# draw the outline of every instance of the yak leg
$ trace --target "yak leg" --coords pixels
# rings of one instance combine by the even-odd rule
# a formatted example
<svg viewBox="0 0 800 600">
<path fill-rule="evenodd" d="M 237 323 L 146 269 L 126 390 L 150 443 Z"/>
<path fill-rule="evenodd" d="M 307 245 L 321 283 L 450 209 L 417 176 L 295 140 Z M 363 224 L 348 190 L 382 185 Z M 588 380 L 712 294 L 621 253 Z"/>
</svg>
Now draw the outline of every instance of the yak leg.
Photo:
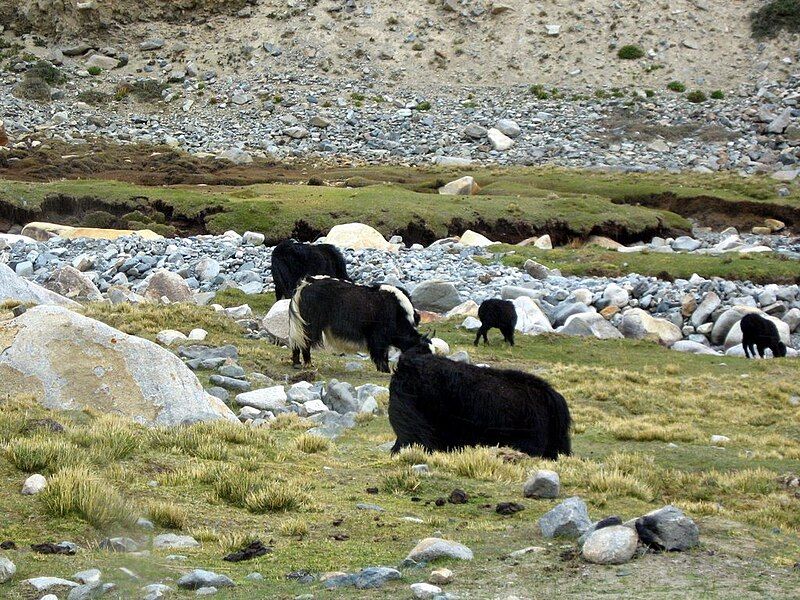
<svg viewBox="0 0 800 600">
<path fill-rule="evenodd" d="M 478 331 L 474 342 L 474 346 L 478 346 L 480 340 L 482 336 L 485 336 L 485 330 L 483 325 L 482 324 Z"/>
<path fill-rule="evenodd" d="M 311 353 L 310 348 L 304 348 L 302 352 L 303 356 L 303 361 L 306 367 L 307 366 L 311 366 Z"/>
<path fill-rule="evenodd" d="M 759 343 L 757 346 L 757 349 L 759 354 L 762 359 L 765 358 L 765 354 L 766 346 L 763 345 Z"/>
<path fill-rule="evenodd" d="M 746 358 L 751 358 L 751 355 L 752 349 L 749 344 L 743 344 L 744 353 Z"/>
<path fill-rule="evenodd" d="M 299 368 L 300 364 L 300 349 L 296 348 L 295 347 L 292 351 L 292 361 L 293 367 L 298 368 Z"/>
<path fill-rule="evenodd" d="M 501 331 L 505 340 L 510 346 L 514 346 L 514 328 L 506 328 Z"/>
<path fill-rule="evenodd" d="M 388 358 L 388 353 L 390 342 L 385 336 L 380 334 L 374 334 L 367 340 L 367 344 L 371 359 L 379 372 L 390 373 Z"/>
</svg>

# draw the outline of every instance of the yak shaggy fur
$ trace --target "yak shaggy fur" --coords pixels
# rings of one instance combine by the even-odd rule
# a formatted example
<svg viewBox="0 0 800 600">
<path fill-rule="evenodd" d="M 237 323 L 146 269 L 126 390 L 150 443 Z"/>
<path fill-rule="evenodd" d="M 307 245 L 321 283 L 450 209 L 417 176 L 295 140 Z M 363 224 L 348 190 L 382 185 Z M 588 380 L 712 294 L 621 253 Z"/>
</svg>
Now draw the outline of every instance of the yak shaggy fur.
<svg viewBox="0 0 800 600">
<path fill-rule="evenodd" d="M 751 313 L 746 315 L 742 318 L 740 323 L 742 334 L 742 343 L 746 358 L 755 358 L 757 348 L 759 356 L 764 359 L 766 349 L 769 348 L 772 352 L 773 356 L 778 358 L 785 357 L 787 353 L 786 345 L 781 341 L 779 333 L 775 324 L 767 319 L 755 313 Z"/>
<path fill-rule="evenodd" d="M 514 333 L 517 321 L 517 314 L 515 306 L 511 301 L 496 299 L 488 299 L 483 302 L 480 307 L 478 313 L 478 317 L 481 322 L 481 326 L 478 331 L 473 345 L 477 346 L 481 337 L 484 339 L 484 344 L 488 344 L 487 332 L 492 328 L 498 328 L 501 332 L 505 340 L 510 346 L 514 346 Z"/>
<path fill-rule="evenodd" d="M 391 346 L 403 351 L 420 343 L 422 337 L 416 328 L 419 317 L 406 293 L 400 289 L 389 285 L 373 286 L 363 286 L 333 278 L 316 276 L 304 280 L 298 287 L 292 299 L 289 310 L 289 336 L 293 363 L 299 366 L 299 356 L 302 351 L 304 363 L 311 364 L 310 348 L 323 347 L 356 350 L 367 349 L 378 371 L 389 372 L 388 352 Z"/>
<path fill-rule="evenodd" d="M 448 451 L 467 446 L 507 446 L 533 456 L 555 459 L 561 454 L 571 454 L 570 430 L 571 418 L 565 399 L 545 381 L 533 375 L 518 371 L 487 368 L 452 361 L 444 357 L 431 355 L 427 346 L 420 345 L 402 354 L 390 385 L 389 419 L 397 438 L 392 453 L 412 444 L 419 444 L 429 451 Z"/>
<path fill-rule="evenodd" d="M 318 275 L 326 275 L 350 282 L 344 257 L 335 246 L 328 244 L 313 245 L 287 240 L 277 245 L 273 251 L 271 261 L 271 270 L 275 286 L 276 300 L 291 298 L 300 282 L 304 277 Z"/>
</svg>

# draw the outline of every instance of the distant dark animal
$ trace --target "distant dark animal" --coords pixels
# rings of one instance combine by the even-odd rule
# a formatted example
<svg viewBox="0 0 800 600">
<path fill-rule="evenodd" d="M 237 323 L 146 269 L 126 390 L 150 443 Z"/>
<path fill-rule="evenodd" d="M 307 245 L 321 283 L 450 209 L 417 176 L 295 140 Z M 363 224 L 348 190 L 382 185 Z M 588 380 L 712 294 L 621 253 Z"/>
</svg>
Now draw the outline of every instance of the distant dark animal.
<svg viewBox="0 0 800 600">
<path fill-rule="evenodd" d="M 483 301 L 478 312 L 478 317 L 481 322 L 481 326 L 478 331 L 473 345 L 477 346 L 481 337 L 484 339 L 484 344 L 488 344 L 488 340 L 487 333 L 490 328 L 499 328 L 505 340 L 510 346 L 514 346 L 514 333 L 517 321 L 517 313 L 513 302 L 507 300 L 493 299 Z"/>
<path fill-rule="evenodd" d="M 769 320 L 756 313 L 749 313 L 742 318 L 740 322 L 742 334 L 742 342 L 746 358 L 755 358 L 755 348 L 757 348 L 759 356 L 764 359 L 766 348 L 770 349 L 774 357 L 785 357 L 787 353 L 786 345 L 781 341 L 779 333 L 775 324 Z"/>
<path fill-rule="evenodd" d="M 316 275 L 326 275 L 350 282 L 343 256 L 335 246 L 328 244 L 311 245 L 290 240 L 286 240 L 277 245 L 272 253 L 271 268 L 277 300 L 291 298 L 298 284 L 304 277 Z"/>
<path fill-rule="evenodd" d="M 448 451 L 467 446 L 507 446 L 530 455 L 552 459 L 571 453 L 570 431 L 571 419 L 569 409 L 563 397 L 541 378 L 520 371 L 485 368 L 452 361 L 444 357 L 431 355 L 427 345 L 421 344 L 402 353 L 390 384 L 389 419 L 397 438 L 392 453 L 412 444 L 419 444 L 429 451 Z"/>
<path fill-rule="evenodd" d="M 293 364 L 299 367 L 301 351 L 306 365 L 311 363 L 310 350 L 314 347 L 326 346 L 346 350 L 368 349 L 371 358 L 379 371 L 389 373 L 388 352 L 390 347 L 396 347 L 402 352 L 420 343 L 424 337 L 416 330 L 420 316 L 414 309 L 407 292 L 399 288 L 388 285 L 365 286 L 342 280 L 323 276 L 315 276 L 304 280 L 297 288 L 289 307 L 289 335 Z"/>
</svg>

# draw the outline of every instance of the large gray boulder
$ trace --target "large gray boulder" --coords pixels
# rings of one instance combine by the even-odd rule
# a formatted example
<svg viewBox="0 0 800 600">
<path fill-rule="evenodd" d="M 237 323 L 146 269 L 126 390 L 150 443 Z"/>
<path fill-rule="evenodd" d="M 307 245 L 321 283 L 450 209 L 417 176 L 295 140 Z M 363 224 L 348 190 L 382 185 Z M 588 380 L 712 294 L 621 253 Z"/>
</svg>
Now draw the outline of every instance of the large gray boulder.
<svg viewBox="0 0 800 600">
<path fill-rule="evenodd" d="M 626 338 L 639 339 L 651 339 L 665 346 L 669 347 L 683 338 L 681 329 L 674 324 L 667 320 L 653 317 L 643 309 L 635 308 L 624 312 L 620 326 L 620 331 Z"/>
<path fill-rule="evenodd" d="M 697 545 L 699 541 L 699 529 L 692 519 L 688 517 L 678 508 L 671 505 L 662 508 L 649 513 L 635 521 L 635 527 L 640 539 L 644 544 L 668 551 L 682 551 Z"/>
<path fill-rule="evenodd" d="M 5 349 L 0 358 L 0 372 L 4 393 L 33 395 L 44 407 L 59 410 L 79 410 L 89 407 L 99 412 L 126 415 L 139 422 L 150 425 L 172 425 L 225 418 L 238 423 L 234 414 L 222 402 L 206 393 L 197 378 L 177 356 L 150 341 L 126 334 L 103 323 L 57 306 L 39 306 L 30 309 L 17 318 L 0 323 L 0 346 Z"/>
<path fill-rule="evenodd" d="M 53 272 L 45 284 L 46 288 L 60 295 L 74 300 L 87 301 L 93 302 L 102 300 L 102 296 L 98 288 L 88 276 L 74 267 L 69 265 L 63 265 Z"/>
<path fill-rule="evenodd" d="M 569 317 L 576 314 L 596 312 L 595 309 L 582 302 L 572 302 L 566 301 L 559 303 L 553 312 L 553 325 L 557 327 L 564 325 Z"/>
<path fill-rule="evenodd" d="M 548 538 L 559 537 L 578 538 L 592 526 L 585 503 L 578 496 L 567 499 L 543 515 L 538 521 L 543 535 Z"/>
<path fill-rule="evenodd" d="M 283 299 L 274 304 L 263 319 L 261 324 L 263 329 L 283 343 L 287 343 L 289 338 L 289 311 L 290 299 Z"/>
<path fill-rule="evenodd" d="M 0 302 L 11 301 L 28 304 L 48 304 L 75 308 L 79 307 L 79 304 L 54 292 L 18 276 L 13 270 L 4 263 L 0 263 Z"/>
<path fill-rule="evenodd" d="M 445 313 L 459 305 L 462 304 L 463 300 L 455 286 L 449 282 L 438 280 L 429 280 L 419 284 L 412 292 L 412 303 L 417 310 L 422 310 L 440 313 Z"/>
<path fill-rule="evenodd" d="M 595 312 L 588 312 L 571 315 L 566 321 L 564 326 L 557 331 L 565 335 L 587 337 L 594 337 L 601 340 L 614 339 L 620 339 L 624 337 L 616 328 L 601 315 Z"/>
<path fill-rule="evenodd" d="M 597 564 L 623 564 L 629 561 L 635 554 L 638 542 L 638 535 L 633 529 L 620 525 L 616 525 L 596 530 L 590 534 L 583 545 L 582 555 L 585 560 Z"/>
<path fill-rule="evenodd" d="M 147 279 L 141 294 L 147 299 L 155 301 L 159 301 L 164 296 L 172 302 L 189 302 L 192 298 L 192 292 L 185 280 L 178 274 L 165 270 L 160 270 Z"/>
<path fill-rule="evenodd" d="M 691 316 L 691 323 L 696 328 L 708 321 L 712 314 L 721 304 L 721 300 L 715 292 L 712 291 L 707 293 L 701 302 Z"/>
<path fill-rule="evenodd" d="M 405 560 L 412 561 L 417 563 L 422 561 L 431 562 L 441 558 L 447 558 L 459 560 L 473 560 L 473 551 L 463 544 L 439 538 L 424 538 L 410 551 Z"/>
<path fill-rule="evenodd" d="M 517 317 L 516 330 L 524 334 L 537 335 L 545 333 L 551 333 L 553 329 L 548 318 L 538 305 L 534 302 L 532 298 L 525 296 L 521 296 L 512 301 L 514 305 Z"/>
</svg>

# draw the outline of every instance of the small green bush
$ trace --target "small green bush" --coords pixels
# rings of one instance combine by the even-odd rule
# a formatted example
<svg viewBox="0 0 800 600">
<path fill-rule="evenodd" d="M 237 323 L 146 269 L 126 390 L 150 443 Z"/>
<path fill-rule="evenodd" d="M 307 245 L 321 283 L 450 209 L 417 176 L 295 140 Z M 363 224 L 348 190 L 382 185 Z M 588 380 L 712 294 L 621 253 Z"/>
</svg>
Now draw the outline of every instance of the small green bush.
<svg viewBox="0 0 800 600">
<path fill-rule="evenodd" d="M 102 73 L 102 69 L 100 67 L 96 66 L 92 66 L 87 69 L 87 71 L 90 75 L 94 76 L 98 76 Z"/>
<path fill-rule="evenodd" d="M 715 100 L 721 100 L 725 98 L 725 95 L 723 91 L 719 90 L 716 90 L 711 92 L 710 97 Z"/>
<path fill-rule="evenodd" d="M 30 68 L 26 72 L 26 76 L 30 76 L 37 77 L 52 86 L 61 84 L 67 81 L 66 75 L 58 68 L 48 61 L 43 60 L 39 60 Z"/>
<path fill-rule="evenodd" d="M 82 220 L 82 225 L 86 227 L 106 229 L 113 228 L 116 221 L 116 218 L 112 214 L 105 211 L 93 211 L 85 214 Z"/>
<path fill-rule="evenodd" d="M 667 84 L 667 89 L 678 93 L 682 93 L 686 91 L 686 87 L 683 83 L 676 81 L 672 81 Z"/>
<path fill-rule="evenodd" d="M 686 95 L 686 99 L 691 102 L 696 103 L 702 103 L 707 100 L 707 96 L 701 91 L 697 90 L 691 92 Z"/>
<path fill-rule="evenodd" d="M 431 103 L 428 101 L 423 101 L 419 103 L 418 103 L 415 109 L 419 111 L 427 111 L 431 109 Z"/>
<path fill-rule="evenodd" d="M 655 92 L 653 90 L 649 89 L 645 90 L 645 92 L 646 98 L 651 98 L 655 96 Z"/>
<path fill-rule="evenodd" d="M 619 49 L 617 54 L 618 58 L 625 60 L 637 60 L 643 57 L 645 54 L 644 50 L 638 46 L 634 45 L 625 45 Z"/>
<path fill-rule="evenodd" d="M 800 0 L 772 0 L 750 15 L 752 36 L 756 38 L 769 38 L 776 37 L 783 30 L 792 33 L 800 33 Z"/>
<path fill-rule="evenodd" d="M 49 102 L 51 99 L 51 89 L 47 82 L 37 76 L 26 74 L 23 80 L 13 88 L 13 93 L 16 97 L 24 99 L 33 100 L 40 102 Z"/>
<path fill-rule="evenodd" d="M 77 100 L 92 105 L 104 105 L 110 102 L 112 98 L 109 94 L 96 90 L 86 90 L 81 92 L 77 96 Z"/>
<path fill-rule="evenodd" d="M 545 90 L 544 85 L 536 84 L 529 87 L 529 92 L 537 98 L 541 100 L 545 100 L 549 98 L 549 93 Z"/>
</svg>

